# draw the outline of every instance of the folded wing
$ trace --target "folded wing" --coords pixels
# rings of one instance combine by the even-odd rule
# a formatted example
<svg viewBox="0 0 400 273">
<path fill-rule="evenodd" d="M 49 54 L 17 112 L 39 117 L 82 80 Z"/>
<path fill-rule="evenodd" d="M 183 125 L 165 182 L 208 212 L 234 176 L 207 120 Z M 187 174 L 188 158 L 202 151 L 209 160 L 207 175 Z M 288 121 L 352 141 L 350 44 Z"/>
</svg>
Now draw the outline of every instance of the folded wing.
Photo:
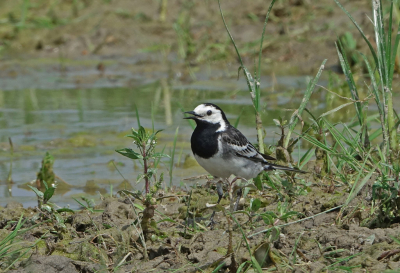
<svg viewBox="0 0 400 273">
<path fill-rule="evenodd" d="M 235 152 L 237 156 L 243 157 L 253 161 L 258 162 L 269 163 L 265 160 L 276 160 L 276 159 L 268 155 L 263 154 L 259 153 L 256 149 L 247 139 L 240 131 L 233 127 L 230 128 L 221 134 L 222 140 Z"/>
</svg>

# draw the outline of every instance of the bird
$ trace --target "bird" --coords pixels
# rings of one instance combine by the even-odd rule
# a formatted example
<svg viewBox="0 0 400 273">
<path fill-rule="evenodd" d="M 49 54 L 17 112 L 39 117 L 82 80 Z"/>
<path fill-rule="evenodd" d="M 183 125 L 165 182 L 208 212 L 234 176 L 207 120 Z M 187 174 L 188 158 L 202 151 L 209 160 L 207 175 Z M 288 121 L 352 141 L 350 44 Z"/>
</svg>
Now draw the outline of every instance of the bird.
<svg viewBox="0 0 400 273">
<path fill-rule="evenodd" d="M 305 173 L 304 171 L 272 163 L 268 160 L 277 160 L 273 157 L 259 152 L 238 129 L 231 125 L 222 109 L 217 105 L 210 103 L 204 103 L 199 105 L 192 111 L 184 112 L 189 115 L 183 119 L 193 119 L 196 123 L 196 127 L 191 136 L 191 148 L 195 158 L 199 164 L 209 173 L 217 179 L 226 181 L 231 175 L 235 176 L 234 180 L 239 179 L 247 180 L 257 177 L 258 174 L 264 171 L 282 170 L 301 173 Z M 223 195 L 222 183 L 217 183 L 217 192 L 219 197 L 217 203 L 218 205 Z M 234 210 L 236 210 L 241 193 L 240 189 L 237 194 L 238 198 Z M 213 224 L 214 212 L 210 219 Z"/>
</svg>

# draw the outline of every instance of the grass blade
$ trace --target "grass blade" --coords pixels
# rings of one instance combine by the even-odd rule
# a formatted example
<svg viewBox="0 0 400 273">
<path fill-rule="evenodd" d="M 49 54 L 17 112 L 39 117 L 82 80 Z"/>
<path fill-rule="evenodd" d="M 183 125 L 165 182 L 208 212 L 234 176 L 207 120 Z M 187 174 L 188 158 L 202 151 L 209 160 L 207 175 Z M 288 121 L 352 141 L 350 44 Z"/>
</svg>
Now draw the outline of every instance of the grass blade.
<svg viewBox="0 0 400 273">
<path fill-rule="evenodd" d="M 288 145 L 290 140 L 291 134 L 297 124 L 299 115 L 300 117 L 307 104 L 314 90 L 315 86 L 318 82 L 323 70 L 324 70 L 324 66 L 327 60 L 326 58 L 322 63 L 319 69 L 317 74 L 313 80 L 309 82 L 309 84 L 305 93 L 302 101 L 297 111 L 293 114 L 291 119 L 290 121 L 289 130 L 285 139 L 285 140 L 283 147 L 288 149 Z"/>
<path fill-rule="evenodd" d="M 352 99 L 356 101 L 355 104 L 358 119 L 361 126 L 363 125 L 363 121 L 364 119 L 362 111 L 361 103 L 359 101 L 359 97 L 358 93 L 357 88 L 354 81 L 349 63 L 347 61 L 347 57 L 345 53 L 345 51 L 339 39 L 338 38 L 338 43 L 335 43 L 340 63 L 344 74 L 345 74 L 347 83 L 349 87 L 351 93 Z"/>
<path fill-rule="evenodd" d="M 173 173 L 174 165 L 174 159 L 176 147 L 177 138 L 178 138 L 179 127 L 177 127 L 174 138 L 173 144 L 173 148 L 170 161 L 170 166 L 169 170 L 170 180 L 169 187 L 172 188 Z"/>
<path fill-rule="evenodd" d="M 376 64 L 378 64 L 378 59 L 375 51 L 372 45 L 369 41 L 368 39 L 360 27 L 354 19 L 346 9 L 342 6 L 338 0 L 334 0 L 336 3 L 345 13 L 353 23 L 356 27 L 360 33 L 367 44 L 372 54 Z"/>
</svg>

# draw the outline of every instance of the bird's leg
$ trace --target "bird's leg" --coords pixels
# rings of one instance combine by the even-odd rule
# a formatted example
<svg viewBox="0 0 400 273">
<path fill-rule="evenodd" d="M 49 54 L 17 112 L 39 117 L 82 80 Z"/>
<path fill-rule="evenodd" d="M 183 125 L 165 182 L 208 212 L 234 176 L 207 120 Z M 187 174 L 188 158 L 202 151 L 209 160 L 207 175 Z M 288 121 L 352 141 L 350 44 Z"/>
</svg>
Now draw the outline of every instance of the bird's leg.
<svg viewBox="0 0 400 273">
<path fill-rule="evenodd" d="M 234 211 L 237 211 L 238 205 L 242 196 L 242 188 L 239 188 L 236 192 L 237 199 L 234 207 Z M 240 178 L 237 177 L 231 181 L 234 182 L 238 179 L 239 179 L 243 180 L 247 182 L 247 180 L 243 178 Z"/>
<path fill-rule="evenodd" d="M 218 196 L 219 197 L 217 203 L 218 204 L 219 204 L 223 196 L 223 185 L 221 180 L 220 180 L 216 183 Z M 214 210 L 210 218 L 210 224 L 207 226 L 210 226 L 212 230 L 215 223 L 213 219 L 215 215 L 215 211 Z"/>
<path fill-rule="evenodd" d="M 237 211 L 238 206 L 240 199 L 242 195 L 242 189 L 240 189 L 242 188 L 238 189 L 236 193 L 237 195 L 237 199 L 234 207 L 234 211 Z"/>
</svg>

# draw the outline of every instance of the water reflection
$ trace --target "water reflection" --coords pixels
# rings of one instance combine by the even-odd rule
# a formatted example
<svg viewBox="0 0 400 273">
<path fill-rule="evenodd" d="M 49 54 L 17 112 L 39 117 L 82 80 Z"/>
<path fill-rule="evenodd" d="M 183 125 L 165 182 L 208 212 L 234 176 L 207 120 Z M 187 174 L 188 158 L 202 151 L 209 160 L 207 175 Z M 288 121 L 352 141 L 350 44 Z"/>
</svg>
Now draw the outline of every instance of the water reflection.
<svg viewBox="0 0 400 273">
<path fill-rule="evenodd" d="M 239 127 L 251 141 L 256 141 L 256 132 L 254 128 L 254 113 L 245 84 L 240 81 L 233 80 L 195 82 L 190 85 L 175 84 L 166 78 L 132 87 L 61 89 L 29 89 L 0 91 L 0 165 L 1 177 L 0 190 L 1 206 L 14 198 L 27 204 L 35 204 L 35 195 L 25 185 L 35 179 L 44 152 L 48 151 L 55 157 L 54 172 L 66 182 L 69 187 L 60 187 L 53 201 L 60 205 L 71 204 L 72 198 L 84 194 L 95 196 L 109 192 L 110 188 L 119 189 L 142 188 L 142 183 L 135 185 L 136 178 L 142 169 L 139 164 L 117 154 L 114 150 L 125 147 L 131 147 L 131 139 L 124 137 L 132 127 L 137 128 L 136 107 L 140 114 L 141 124 L 146 128 L 165 129 L 159 136 L 159 150 L 171 151 L 176 126 L 180 127 L 175 156 L 173 185 L 179 185 L 183 178 L 204 174 L 204 170 L 199 167 L 191 157 L 189 140 L 192 130 L 187 121 L 182 119 L 182 107 L 189 111 L 202 102 L 212 102 L 220 105 L 233 124 L 241 112 Z M 273 88 L 279 91 L 263 93 L 262 99 L 264 104 L 263 119 L 267 135 L 265 140 L 266 144 L 276 144 L 279 130 L 273 125 L 273 119 L 283 116 L 288 120 L 292 113 L 282 109 L 296 108 L 301 100 L 305 82 L 304 78 L 277 78 Z M 10 196 L 9 188 L 4 182 L 9 169 L 10 151 L 7 145 L 9 135 L 13 138 L 15 149 L 13 176 L 14 183 L 11 187 L 14 197 Z M 167 167 L 170 163 L 166 159 L 160 167 L 165 176 L 165 181 L 169 181 Z M 110 162 L 114 162 L 118 170 L 110 166 Z M 287 98 L 281 94 L 290 94 Z"/>
</svg>

